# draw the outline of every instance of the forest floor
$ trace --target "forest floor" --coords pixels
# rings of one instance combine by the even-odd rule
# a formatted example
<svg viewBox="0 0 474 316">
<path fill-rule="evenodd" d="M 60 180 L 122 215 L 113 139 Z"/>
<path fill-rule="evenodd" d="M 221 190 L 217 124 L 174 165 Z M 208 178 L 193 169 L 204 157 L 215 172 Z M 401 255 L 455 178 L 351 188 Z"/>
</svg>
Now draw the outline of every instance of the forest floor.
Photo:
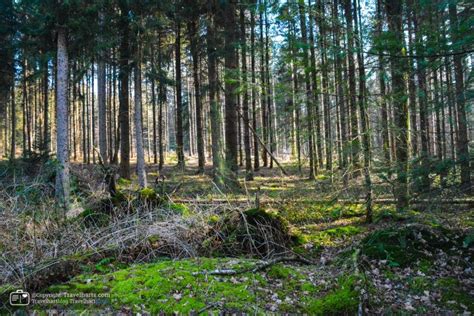
<svg viewBox="0 0 474 316">
<path fill-rule="evenodd" d="M 53 206 L 52 165 L 31 166 L 26 163 L 0 163 L 0 210 L 3 218 L 0 227 L 0 313 L 16 310 L 7 303 L 9 292 L 22 288 L 30 292 L 32 300 L 26 311 L 102 314 L 120 312 L 124 314 L 182 314 L 233 313 L 264 314 L 269 313 L 344 314 L 367 313 L 468 314 L 474 312 L 474 281 L 472 271 L 474 243 L 474 209 L 471 203 L 445 203 L 453 192 L 440 191 L 427 203 L 420 203 L 402 214 L 395 212 L 390 185 L 375 178 L 374 223 L 365 224 L 362 181 L 354 179 L 346 187 L 326 172 L 311 181 L 300 176 L 295 164 L 283 164 L 291 176 L 285 176 L 276 168 L 263 168 L 255 174 L 255 181 L 245 181 L 241 172 L 240 189 L 224 194 L 211 180 L 209 169 L 205 175 L 199 175 L 194 161 L 189 161 L 185 172 L 178 171 L 171 160 L 160 173 L 152 164 L 147 171 L 151 189 L 139 190 L 134 180 L 118 180 L 119 197 L 108 198 L 97 166 L 73 164 L 73 204 L 66 216 Z"/>
</svg>

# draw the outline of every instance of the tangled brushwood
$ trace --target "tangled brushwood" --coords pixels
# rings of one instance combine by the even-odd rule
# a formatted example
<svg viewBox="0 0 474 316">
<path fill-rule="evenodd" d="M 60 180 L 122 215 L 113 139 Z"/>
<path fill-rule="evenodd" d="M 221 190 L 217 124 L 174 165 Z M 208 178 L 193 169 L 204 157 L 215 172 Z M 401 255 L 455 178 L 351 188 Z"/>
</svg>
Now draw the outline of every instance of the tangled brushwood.
<svg viewBox="0 0 474 316">
<path fill-rule="evenodd" d="M 43 170 L 31 176 L 17 172 L 17 181 L 12 182 L 10 176 L 3 178 L 14 184 L 0 188 L 2 221 L 0 225 L 0 284 L 22 285 L 29 289 L 40 289 L 59 281 L 65 281 L 80 272 L 81 266 L 96 262 L 107 257 L 113 257 L 124 263 L 148 262 L 158 257 L 166 256 L 173 258 L 195 257 L 205 255 L 244 255 L 268 259 L 288 252 L 293 241 L 286 220 L 262 209 L 250 209 L 246 211 L 228 204 L 189 205 L 177 204 L 162 198 L 152 189 L 137 191 L 124 191 L 114 197 L 109 196 L 101 181 L 96 183 L 80 179 L 90 179 L 87 170 L 79 170 L 75 176 L 78 196 L 87 203 L 75 204 L 66 215 L 59 209 L 55 207 L 51 179 L 54 175 L 45 178 Z M 29 196 L 22 199 L 22 194 L 17 194 L 20 190 Z M 32 199 L 31 194 L 38 194 L 38 200 Z M 3 170 L 5 174 L 10 174 L 13 170 Z M 86 209 L 77 205 L 87 205 Z"/>
</svg>

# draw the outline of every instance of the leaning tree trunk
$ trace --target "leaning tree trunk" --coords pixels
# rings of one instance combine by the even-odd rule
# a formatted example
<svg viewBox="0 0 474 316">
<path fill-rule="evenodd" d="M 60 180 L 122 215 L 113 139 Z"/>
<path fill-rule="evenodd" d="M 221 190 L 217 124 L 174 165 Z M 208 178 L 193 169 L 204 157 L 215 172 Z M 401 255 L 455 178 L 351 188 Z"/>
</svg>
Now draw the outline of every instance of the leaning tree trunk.
<svg viewBox="0 0 474 316">
<path fill-rule="evenodd" d="M 56 133 L 58 166 L 56 178 L 56 195 L 60 203 L 66 210 L 68 206 L 70 185 L 69 184 L 69 162 L 68 139 L 68 62 L 68 57 L 66 35 L 66 30 L 63 28 L 59 28 L 57 36 L 57 105 L 56 118 L 57 124 Z"/>
</svg>

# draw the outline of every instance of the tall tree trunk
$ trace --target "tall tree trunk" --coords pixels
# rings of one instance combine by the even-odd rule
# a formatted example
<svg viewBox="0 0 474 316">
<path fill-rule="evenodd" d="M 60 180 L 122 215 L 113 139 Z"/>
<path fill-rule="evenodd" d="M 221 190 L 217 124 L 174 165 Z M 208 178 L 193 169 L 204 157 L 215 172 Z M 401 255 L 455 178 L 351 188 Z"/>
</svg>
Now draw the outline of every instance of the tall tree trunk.
<svg viewBox="0 0 474 316">
<path fill-rule="evenodd" d="M 209 94 L 210 108 L 211 132 L 212 148 L 213 170 L 213 175 L 214 181 L 218 186 L 222 187 L 224 183 L 223 176 L 224 168 L 223 164 L 222 151 L 221 126 L 222 120 L 221 115 L 221 111 L 218 100 L 218 87 L 217 64 L 218 53 L 216 45 L 217 45 L 215 25 L 215 18 L 213 10 L 214 10 L 216 5 L 214 1 L 208 1 L 209 13 L 207 31 L 207 43 L 208 65 Z"/>
<path fill-rule="evenodd" d="M 313 20 L 313 9 L 311 6 L 311 0 L 308 0 L 309 28 L 309 44 L 311 56 L 310 60 L 312 79 L 312 86 L 315 115 L 314 119 L 316 132 L 316 148 L 315 171 L 317 174 L 318 164 L 321 169 L 323 166 L 323 158 L 322 141 L 321 124 L 320 120 L 321 114 L 319 103 L 319 93 L 318 93 L 316 59 Z M 320 5 L 317 15 L 322 15 L 318 18 L 316 18 L 317 23 L 319 23 L 321 32 L 320 37 L 320 45 L 321 55 L 324 55 L 324 47 L 322 46 L 324 34 L 322 26 L 324 19 L 321 7 Z M 324 61 L 322 59 L 321 68 L 323 72 L 321 79 L 323 82 L 321 92 L 323 95 L 323 107 L 327 106 L 324 102 L 328 100 L 325 96 L 324 84 L 326 79 L 324 75 L 325 67 Z M 326 142 L 329 142 L 328 138 L 326 138 Z"/>
<path fill-rule="evenodd" d="M 184 155 L 184 146 L 183 123 L 183 109 L 182 94 L 181 61 L 181 23 L 177 17 L 176 26 L 175 53 L 175 64 L 176 86 L 176 150 L 178 161 L 178 169 L 184 170 L 185 166 Z"/>
<path fill-rule="evenodd" d="M 237 42 L 237 37 L 236 10 L 235 1 L 230 1 L 225 3 L 223 8 L 224 26 L 224 46 L 225 82 L 225 134 L 226 154 L 225 158 L 227 167 L 233 172 L 237 172 L 238 168 L 237 161 L 238 150 L 237 123 L 238 118 L 237 113 L 237 98 L 236 94 L 237 84 L 237 78 L 236 74 L 238 66 L 237 59 L 237 55 L 235 46 Z"/>
<path fill-rule="evenodd" d="M 15 159 L 16 151 L 16 135 L 17 119 L 16 112 L 15 91 L 15 85 L 14 72 L 12 75 L 11 94 L 11 98 L 10 102 L 11 106 L 11 116 L 10 114 L 11 122 L 11 138 L 10 155 L 10 159 L 13 160 Z M 13 67 L 12 70 L 13 72 Z"/>
<path fill-rule="evenodd" d="M 389 29 L 392 37 L 392 41 L 390 49 L 390 61 L 392 80 L 392 101 L 394 106 L 396 131 L 396 147 L 397 169 L 397 182 L 395 190 L 397 201 L 397 210 L 406 210 L 409 204 L 407 179 L 408 165 L 408 109 L 406 93 L 406 84 L 405 80 L 406 70 L 406 63 L 403 59 L 397 57 L 404 48 L 402 17 L 402 7 L 404 1 L 396 0 L 386 0 L 385 4 L 387 14 Z"/>
<path fill-rule="evenodd" d="M 247 45 L 246 41 L 245 18 L 245 8 L 241 6 L 240 11 L 240 25 L 241 37 L 242 69 L 242 76 L 243 94 L 242 105 L 243 119 L 244 141 L 245 158 L 246 176 L 246 180 L 252 180 L 253 178 L 251 156 L 250 129 L 249 128 L 250 124 L 249 113 L 249 97 L 247 80 L 248 76 L 247 69 Z"/>
<path fill-rule="evenodd" d="M 129 109 L 129 76 L 130 70 L 129 61 L 130 57 L 129 46 L 129 33 L 128 10 L 128 5 L 121 1 L 121 6 L 120 29 L 122 33 L 119 51 L 120 55 L 119 70 L 120 93 L 119 98 L 119 118 L 120 140 L 120 166 L 119 173 L 121 177 L 128 179 L 130 178 L 130 137 L 129 139 L 130 132 Z"/>
<path fill-rule="evenodd" d="M 268 129 L 267 124 L 268 120 L 267 116 L 266 97 L 267 90 L 266 87 L 265 52 L 264 31 L 263 27 L 264 23 L 264 10 L 266 10 L 266 0 L 260 0 L 260 11 L 259 18 L 260 40 L 260 79 L 261 91 L 260 106 L 262 114 L 261 113 L 262 118 L 261 121 L 262 137 L 264 146 L 268 146 Z M 262 150 L 262 154 L 263 166 L 266 167 L 268 166 L 268 158 L 266 150 Z"/>
<path fill-rule="evenodd" d="M 369 117 L 367 112 L 366 87 L 366 78 L 363 53 L 364 49 L 362 33 L 362 25 L 360 13 L 360 0 L 354 0 L 355 8 L 355 26 L 357 37 L 358 50 L 357 55 L 359 67 L 359 107 L 362 130 L 362 139 L 364 163 L 363 171 L 365 183 L 366 197 L 366 221 L 370 223 L 372 220 L 372 183 L 370 170 L 371 160 L 371 154 L 370 129 Z"/>
<path fill-rule="evenodd" d="M 102 51 L 98 59 L 98 72 L 97 76 L 98 88 L 98 114 L 99 136 L 99 151 L 101 156 L 104 163 L 108 163 L 107 138 L 107 119 L 106 96 L 106 70 L 104 58 L 105 51 Z M 101 13 L 99 17 L 101 25 L 103 27 L 103 14 Z M 100 36 L 100 41 L 103 42 L 102 36 Z"/>
<path fill-rule="evenodd" d="M 306 94 L 307 115 L 308 133 L 309 161 L 310 162 L 309 179 L 315 179 L 315 165 L 313 141 L 313 105 L 312 103 L 313 97 L 311 89 L 311 81 L 309 67 L 309 62 L 307 44 L 308 43 L 307 36 L 306 20 L 305 5 L 304 0 L 299 0 L 299 8 L 300 22 L 302 41 L 304 45 L 303 50 L 303 64 L 305 76 Z"/>
<path fill-rule="evenodd" d="M 48 63 L 47 59 L 43 64 L 43 103 L 43 139 L 41 149 L 42 155 L 48 156 L 49 154 L 50 141 L 49 126 L 49 95 L 48 91 L 49 87 L 48 78 L 49 78 Z"/>
<path fill-rule="evenodd" d="M 356 98 L 356 82 L 355 73 L 354 50 L 354 41 L 353 18 L 352 0 L 345 0 L 344 7 L 347 26 L 348 63 L 349 89 L 349 105 L 350 109 L 351 131 L 351 153 L 353 169 L 358 171 L 359 167 L 359 157 L 360 145 L 358 129 L 357 107 Z M 360 173 L 355 172 L 355 176 Z"/>
<path fill-rule="evenodd" d="M 418 83 L 418 98 L 420 122 L 421 150 L 420 154 L 421 162 L 421 171 L 420 169 L 421 179 L 419 185 L 420 191 L 428 191 L 430 187 L 429 172 L 430 172 L 429 157 L 429 136 L 428 132 L 429 128 L 428 118 L 427 91 L 426 62 L 424 58 L 421 57 L 417 59 L 417 68 L 416 68 Z M 418 10 L 422 11 L 415 4 L 410 2 L 412 6 L 414 31 L 415 39 L 415 50 L 417 55 L 421 56 L 425 54 L 425 51 L 423 41 L 423 34 L 418 22 Z"/>
<path fill-rule="evenodd" d="M 205 161 L 203 130 L 202 115 L 203 115 L 201 90 L 199 74 L 199 53 L 198 44 L 199 40 L 198 27 L 199 17 L 195 16 L 191 22 L 188 25 L 190 32 L 191 41 L 190 42 L 190 47 L 192 59 L 193 67 L 193 78 L 195 97 L 195 107 L 196 127 L 198 162 L 199 173 L 204 173 Z"/>
<path fill-rule="evenodd" d="M 409 59 L 409 81 L 408 85 L 409 97 L 410 119 L 410 133 L 411 153 L 412 157 L 418 157 L 417 117 L 416 90 L 416 87 L 414 63 L 412 59 Z M 409 54 L 412 55 L 414 54 L 412 34 L 413 33 L 412 20 L 412 14 L 408 13 L 408 34 Z"/>
<path fill-rule="evenodd" d="M 343 73 L 344 60 L 343 60 L 342 56 L 345 56 L 341 52 L 342 49 L 340 39 L 340 25 L 338 24 L 334 31 L 335 42 L 337 46 L 335 61 L 335 78 L 337 89 L 337 98 L 340 118 L 341 148 L 341 156 L 342 160 L 340 163 L 340 167 L 343 171 L 347 168 L 348 162 L 347 152 L 348 143 L 346 129 L 346 111 L 344 90 Z M 337 22 L 338 11 L 337 1 L 334 3 L 333 10 L 333 20 Z"/>
<path fill-rule="evenodd" d="M 462 55 L 457 54 L 453 56 L 455 76 L 455 81 L 456 103 L 458 126 L 457 135 L 457 159 L 458 159 L 461 171 L 461 186 L 468 193 L 472 190 L 471 186 L 470 171 L 469 142 L 468 137 L 467 124 L 468 124 L 466 112 L 466 99 L 464 89 L 463 67 L 462 62 Z M 453 45 L 457 45 L 461 40 L 459 32 L 459 26 L 457 10 L 455 3 L 449 2 L 449 15 L 452 38 L 454 43 Z"/>
<path fill-rule="evenodd" d="M 257 99 L 255 67 L 256 60 L 255 59 L 255 20 L 256 0 L 252 1 L 251 16 L 251 77 L 251 81 L 252 103 L 252 126 L 255 131 L 257 131 L 258 114 L 257 111 Z M 253 135 L 254 163 L 254 167 L 255 171 L 259 170 L 259 149 L 258 136 L 255 132 Z"/>
<path fill-rule="evenodd" d="M 57 35 L 57 105 L 56 118 L 57 124 L 56 133 L 58 165 L 56 180 L 56 196 L 66 211 L 69 203 L 69 192 L 70 188 L 69 181 L 69 160 L 68 137 L 68 83 L 69 79 L 68 72 L 68 56 L 66 34 L 66 30 L 63 28 L 59 28 Z"/>
<path fill-rule="evenodd" d="M 138 178 L 138 183 L 141 188 L 145 188 L 147 186 L 147 182 L 145 166 L 145 162 L 143 141 L 143 137 L 142 104 L 142 90 L 141 61 L 141 46 L 139 42 L 136 45 L 137 54 L 135 64 L 135 72 L 134 76 L 135 82 L 134 88 L 135 88 L 134 98 L 135 108 L 134 114 L 135 126 L 136 149 L 137 155 L 137 165 L 136 169 Z M 137 37 L 141 36 L 138 33 Z"/>
</svg>

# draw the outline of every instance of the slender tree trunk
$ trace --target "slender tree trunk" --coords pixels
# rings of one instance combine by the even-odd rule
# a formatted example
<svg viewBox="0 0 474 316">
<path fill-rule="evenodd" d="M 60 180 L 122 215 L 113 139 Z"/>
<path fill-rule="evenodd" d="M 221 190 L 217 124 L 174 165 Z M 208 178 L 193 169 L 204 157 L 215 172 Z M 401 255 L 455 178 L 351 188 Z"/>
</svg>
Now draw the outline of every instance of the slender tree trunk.
<svg viewBox="0 0 474 316">
<path fill-rule="evenodd" d="M 134 95 L 135 103 L 135 109 L 134 113 L 135 125 L 136 150 L 137 154 L 137 165 L 136 169 L 137 173 L 139 186 L 144 189 L 147 185 L 147 182 L 145 166 L 145 162 L 143 140 L 143 132 L 142 109 L 142 90 L 141 61 L 141 47 L 140 43 L 137 43 L 137 54 L 135 64 L 135 87 L 134 85 L 135 91 Z M 137 37 L 141 36 L 138 33 Z"/>
<path fill-rule="evenodd" d="M 128 179 L 130 178 L 130 132 L 129 109 L 129 75 L 130 71 L 129 62 L 130 57 L 129 46 L 129 34 L 128 11 L 128 6 L 120 1 L 122 5 L 121 8 L 120 27 L 122 34 L 120 46 L 119 79 L 120 84 L 119 107 L 120 150 L 120 167 L 119 172 L 121 177 Z"/>
<path fill-rule="evenodd" d="M 364 48 L 361 29 L 362 25 L 360 18 L 360 0 L 354 0 L 355 8 L 356 8 L 354 12 L 359 14 L 354 14 L 355 26 L 357 37 L 358 47 L 358 51 L 357 55 L 359 67 L 359 107 L 362 129 L 362 139 L 364 163 L 364 174 L 366 194 L 366 221 L 370 223 L 372 220 L 372 183 L 370 170 L 371 160 L 370 124 L 367 111 L 366 88 L 366 78 L 363 53 Z"/>
<path fill-rule="evenodd" d="M 261 6 L 263 2 L 263 7 L 260 8 L 259 20 L 260 36 L 260 73 L 261 93 L 260 106 L 262 113 L 261 127 L 262 131 L 262 135 L 264 146 L 267 146 L 268 134 L 267 122 L 268 122 L 267 114 L 266 99 L 267 88 L 265 87 L 266 85 L 265 55 L 264 32 L 263 28 L 264 20 L 264 10 L 266 10 L 266 0 L 260 0 Z M 268 158 L 266 150 L 262 150 L 262 155 L 263 167 L 268 167 Z"/>
<path fill-rule="evenodd" d="M 106 163 L 108 162 L 107 139 L 107 119 L 106 96 L 106 69 L 105 65 L 104 56 L 99 56 L 98 61 L 98 72 L 97 76 L 98 88 L 98 114 L 99 136 L 99 151 L 103 162 Z M 101 13 L 99 17 L 101 25 L 103 27 L 103 14 Z M 102 36 L 98 35 L 100 36 L 100 41 L 103 42 Z M 106 53 L 103 50 L 102 54 Z"/>
<path fill-rule="evenodd" d="M 356 170 L 355 175 L 360 173 L 356 171 L 359 169 L 359 161 L 360 143 L 358 129 L 357 107 L 356 98 L 356 82 L 355 73 L 354 50 L 354 41 L 353 18 L 352 0 L 345 0 L 345 4 L 344 7 L 347 26 L 348 64 L 349 86 L 349 101 L 351 125 L 351 153 L 353 169 Z"/>
<path fill-rule="evenodd" d="M 242 105 L 243 119 L 244 141 L 245 158 L 246 176 L 246 180 L 252 180 L 253 178 L 251 155 L 250 131 L 249 126 L 250 126 L 249 111 L 249 97 L 247 80 L 248 76 L 247 69 L 247 45 L 246 41 L 245 18 L 245 8 L 241 6 L 240 11 L 240 29 L 241 33 L 242 67 L 242 73 L 243 96 Z"/>
<path fill-rule="evenodd" d="M 335 60 L 335 77 L 337 89 L 338 105 L 340 118 L 341 148 L 341 156 L 342 160 L 340 163 L 340 167 L 343 171 L 347 168 L 348 162 L 347 151 L 348 143 L 346 129 L 347 124 L 346 121 L 346 112 L 344 89 L 343 74 L 343 70 L 344 62 L 342 56 L 344 56 L 341 52 L 342 47 L 337 47 L 336 55 Z M 340 37 L 340 27 L 338 24 L 334 32 L 335 42 L 337 46 L 341 46 Z M 337 22 L 337 1 L 333 7 L 333 20 Z M 347 177 L 344 178 L 346 181 Z"/>
<path fill-rule="evenodd" d="M 11 94 L 11 98 L 10 102 L 11 106 L 11 112 L 10 116 L 11 120 L 11 138 L 10 155 L 10 159 L 14 161 L 16 154 L 16 133 L 17 119 L 16 112 L 15 91 L 15 85 L 14 74 L 12 75 Z M 13 67 L 12 70 L 13 72 Z"/>
<path fill-rule="evenodd" d="M 253 1 L 251 11 L 251 53 L 251 77 L 252 107 L 252 126 L 255 131 L 257 131 L 258 114 L 257 111 L 257 100 L 256 81 L 256 77 L 255 73 L 256 71 L 255 62 L 256 64 L 255 56 L 256 52 L 255 51 L 255 17 L 256 3 L 257 2 Z M 254 161 L 254 169 L 255 171 L 259 170 L 259 145 L 257 135 L 255 132 L 253 135 Z"/>
<path fill-rule="evenodd" d="M 69 78 L 68 71 L 68 58 L 66 34 L 66 30 L 63 28 L 59 28 L 57 35 L 57 107 L 56 118 L 57 124 L 56 133 L 58 165 L 56 180 L 56 195 L 66 212 L 69 202 L 69 192 L 70 188 L 69 181 L 69 161 L 68 138 L 68 82 Z"/>
<path fill-rule="evenodd" d="M 316 59 L 314 34 L 313 23 L 313 9 L 311 6 L 311 0 L 308 0 L 309 28 L 309 44 L 311 56 L 310 60 L 312 79 L 312 84 L 313 98 L 315 114 L 314 121 L 316 132 L 315 139 L 316 137 L 316 156 L 314 169 L 317 174 L 318 171 L 318 164 L 321 169 L 323 166 L 322 133 L 321 132 L 321 112 L 319 104 L 319 92 L 318 94 Z M 317 15 L 321 15 L 315 22 L 319 24 L 321 33 L 320 36 L 320 45 L 321 55 L 324 56 L 323 38 L 324 34 L 322 24 L 324 20 L 324 14 L 320 5 Z M 324 94 L 328 92 L 324 90 L 324 85 L 326 78 L 324 72 L 326 71 L 324 61 L 322 59 L 321 68 L 323 72 L 321 78 L 322 82 L 322 89 L 320 90 L 323 95 L 323 106 L 325 110 L 326 105 L 324 102 L 328 100 Z M 326 136 L 326 142 L 330 141 Z"/>
<path fill-rule="evenodd" d="M 188 24 L 189 26 L 191 41 L 190 45 L 193 67 L 193 78 L 195 97 L 195 107 L 196 127 L 198 162 L 199 173 L 204 173 L 205 161 L 203 130 L 202 115 L 203 115 L 201 90 L 199 74 L 200 70 L 199 63 L 199 59 L 198 40 L 199 42 L 198 25 L 199 17 L 197 16 Z"/>
<path fill-rule="evenodd" d="M 48 78 L 49 78 L 48 65 L 47 59 L 43 64 L 43 99 L 43 140 L 42 144 L 41 151 L 43 155 L 48 156 L 49 154 L 50 141 L 49 126 L 49 95 L 48 91 L 49 87 Z"/>
<path fill-rule="evenodd" d="M 183 123 L 183 113 L 182 90 L 181 65 L 181 23 L 178 18 L 176 25 L 175 53 L 175 61 L 176 89 L 176 150 L 178 161 L 178 169 L 184 170 L 185 166 L 184 155 L 184 146 Z"/>
<path fill-rule="evenodd" d="M 300 23 L 302 39 L 303 44 L 305 45 L 303 49 L 303 64 L 305 75 L 306 95 L 307 115 L 308 133 L 309 163 L 310 161 L 309 179 L 315 179 L 315 162 L 314 158 L 313 135 L 314 135 L 313 128 L 313 105 L 312 103 L 313 97 L 311 89 L 311 80 L 310 76 L 307 44 L 308 42 L 307 38 L 306 23 L 306 17 L 304 0 L 299 0 L 299 7 Z"/>
<path fill-rule="evenodd" d="M 421 180 L 418 188 L 422 191 L 428 191 L 430 187 L 429 172 L 430 172 L 429 159 L 429 137 L 428 132 L 429 128 L 428 117 L 427 92 L 426 63 L 425 58 L 418 58 L 417 61 L 417 70 L 416 68 L 418 83 L 418 98 L 419 108 L 420 124 L 421 146 L 420 159 L 421 157 L 421 169 L 419 173 L 421 174 Z M 419 28 L 417 9 L 413 4 L 413 21 L 414 29 L 416 54 L 421 56 L 425 54 L 423 39 L 423 34 L 420 27 Z"/>
</svg>

